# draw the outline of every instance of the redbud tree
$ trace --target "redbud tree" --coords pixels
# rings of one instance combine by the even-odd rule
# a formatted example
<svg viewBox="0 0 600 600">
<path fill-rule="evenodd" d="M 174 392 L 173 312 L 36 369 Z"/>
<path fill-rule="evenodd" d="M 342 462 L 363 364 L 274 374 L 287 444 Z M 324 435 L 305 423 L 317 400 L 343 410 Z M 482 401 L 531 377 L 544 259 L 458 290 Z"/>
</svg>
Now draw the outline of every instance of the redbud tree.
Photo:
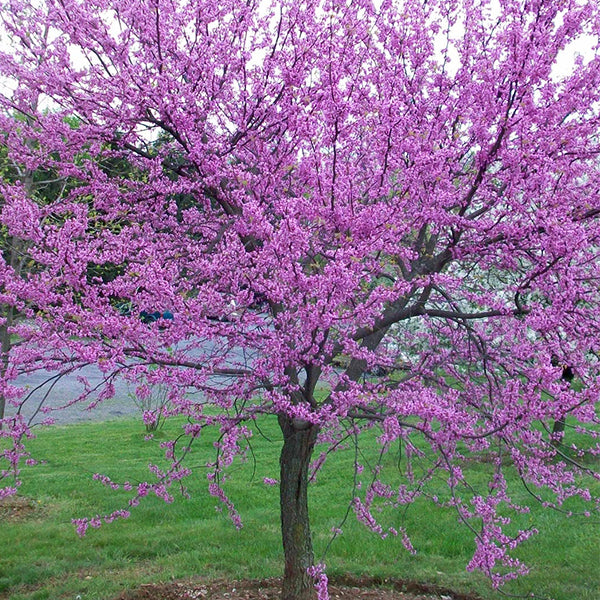
<svg viewBox="0 0 600 600">
<path fill-rule="evenodd" d="M 326 593 L 322 566 L 314 564 L 308 513 L 308 482 L 328 452 L 313 462 L 314 445 L 334 450 L 344 439 L 377 441 L 383 453 L 402 446 L 402 482 L 390 485 L 376 465 L 369 475 L 357 454 L 353 509 L 377 533 L 401 535 L 410 550 L 410 532 L 382 527 L 375 507 L 402 508 L 421 496 L 454 509 L 475 534 L 476 548 L 468 568 L 484 570 L 496 585 L 526 570 L 509 552 L 534 532 L 511 530 L 508 512 L 528 510 L 513 503 L 505 475 L 522 480 L 533 496 L 556 508 L 576 497 L 598 510 L 590 482 L 599 479 L 581 453 L 597 453 L 598 351 L 600 347 L 600 202 L 599 189 L 600 11 L 595 0 L 463 0 L 345 1 L 161 0 L 7 0 L 2 5 L 5 50 L 0 57 L 3 144 L 11 161 L 25 173 L 50 172 L 69 185 L 51 202 L 42 202 L 18 176 L 2 181 L 2 226 L 38 268 L 19 274 L 5 258 L 0 264 L 1 302 L 28 316 L 10 327 L 20 342 L 8 355 L 1 392 L 16 410 L 4 422 L 4 475 L 17 470 L 31 426 L 18 410 L 25 397 L 13 380 L 21 370 L 43 369 L 61 373 L 96 363 L 106 377 L 97 402 L 112 396 L 117 375 L 138 383 L 140 398 L 158 383 L 170 391 L 161 417 L 185 417 L 184 442 L 166 444 L 168 469 L 154 469 L 149 481 L 132 490 L 132 506 L 150 491 L 170 501 L 170 489 L 190 474 L 184 457 L 207 426 L 219 429 L 218 458 L 209 457 L 208 490 L 240 521 L 222 483 L 227 466 L 244 452 L 257 420 L 275 414 L 282 434 L 279 487 L 285 564 L 283 599 L 296 600 Z M 485 490 L 472 487 L 463 465 L 483 454 L 492 471 Z M 427 492 L 433 478 L 447 482 L 445 495 Z M 577 374 L 573 385 L 561 378 L 561 364 Z M 98 521 L 79 520 L 80 533 Z M 553 433 L 554 422 L 565 420 L 566 428 Z M 588 50 L 568 61 L 577 46 Z"/>
</svg>

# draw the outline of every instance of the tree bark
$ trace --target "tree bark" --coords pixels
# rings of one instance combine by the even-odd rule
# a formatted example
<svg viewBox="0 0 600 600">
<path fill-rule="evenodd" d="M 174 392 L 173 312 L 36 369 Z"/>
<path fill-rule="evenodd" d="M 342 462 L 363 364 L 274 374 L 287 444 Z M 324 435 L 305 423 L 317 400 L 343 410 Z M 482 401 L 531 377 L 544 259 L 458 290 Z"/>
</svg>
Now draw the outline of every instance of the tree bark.
<svg viewBox="0 0 600 600">
<path fill-rule="evenodd" d="M 280 458 L 280 501 L 282 536 L 285 564 L 282 592 L 282 600 L 312 600 L 316 595 L 313 580 L 306 570 L 313 565 L 314 558 L 310 528 L 308 508 L 308 469 L 319 427 L 306 422 L 280 415 L 279 424 L 282 431 L 284 440 Z"/>
<path fill-rule="evenodd" d="M 562 442 L 564 436 L 565 424 L 565 417 L 563 417 L 554 421 L 551 437 L 551 442 L 553 446 L 560 446 Z"/>
<path fill-rule="evenodd" d="M 0 378 L 4 378 L 8 368 L 9 358 L 9 354 L 12 347 L 11 335 L 10 330 L 17 316 L 15 307 L 9 304 L 0 306 L 0 314 L 4 313 L 5 317 L 5 321 L 0 327 Z M 22 240 L 14 237 L 9 237 L 5 253 L 5 259 L 8 263 L 16 276 L 21 277 L 23 270 L 23 258 L 22 253 L 24 244 Z M 0 393 L 0 419 L 5 418 L 6 400 L 4 395 Z M 32 184 L 32 176 L 28 175 L 25 179 L 25 184 L 29 194 Z M 0 423 L 0 431 L 3 427 L 1 421 Z"/>
<path fill-rule="evenodd" d="M 6 322 L 0 326 L 0 378 L 4 378 L 5 375 L 8 368 L 8 357 L 11 347 L 11 342 L 9 328 L 12 324 L 14 312 L 12 307 L 6 307 Z M 3 419 L 5 415 L 6 400 L 3 393 L 0 392 L 0 419 Z M 0 430 L 3 430 L 3 425 L 0 421 Z"/>
<path fill-rule="evenodd" d="M 0 378 L 4 378 L 8 368 L 9 357 L 9 353 L 12 347 L 10 330 L 17 316 L 15 307 L 11 305 L 0 305 L 1 312 L 4 312 L 6 320 L 0 327 Z M 24 250 L 26 242 L 14 236 L 8 236 L 6 246 L 0 249 L 6 261 L 12 269 L 15 276 L 21 277 L 23 273 Z M 27 196 L 32 198 L 34 182 L 34 175 L 33 171 L 28 169 L 25 172 L 22 180 Z M 0 392 L 0 419 L 4 419 L 6 407 L 6 397 Z M 3 430 L 3 425 L 0 421 L 0 430 Z"/>
<path fill-rule="evenodd" d="M 556 419 L 553 425 L 551 437 L 551 443 L 555 446 L 560 446 L 563 440 L 566 421 L 566 415 L 564 415 L 558 419 Z M 574 377 L 573 369 L 567 364 L 563 364 L 562 369 L 561 380 L 566 382 L 570 387 Z"/>
</svg>

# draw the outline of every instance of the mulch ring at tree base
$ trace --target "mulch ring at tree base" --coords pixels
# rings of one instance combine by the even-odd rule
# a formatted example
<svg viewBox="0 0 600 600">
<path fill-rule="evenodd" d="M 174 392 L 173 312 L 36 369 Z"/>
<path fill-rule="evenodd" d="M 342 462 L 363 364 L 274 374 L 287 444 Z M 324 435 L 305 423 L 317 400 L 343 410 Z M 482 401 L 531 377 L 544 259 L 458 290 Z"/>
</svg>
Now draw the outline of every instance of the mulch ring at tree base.
<svg viewBox="0 0 600 600">
<path fill-rule="evenodd" d="M 169 584 L 146 584 L 135 590 L 121 593 L 115 600 L 280 600 L 281 579 L 277 578 L 234 581 L 223 580 L 191 583 L 174 582 Z M 329 594 L 331 599 L 355 600 L 482 600 L 479 596 L 454 592 L 440 587 L 395 579 L 387 579 L 364 577 L 359 578 L 347 576 L 334 578 L 329 583 Z"/>
</svg>

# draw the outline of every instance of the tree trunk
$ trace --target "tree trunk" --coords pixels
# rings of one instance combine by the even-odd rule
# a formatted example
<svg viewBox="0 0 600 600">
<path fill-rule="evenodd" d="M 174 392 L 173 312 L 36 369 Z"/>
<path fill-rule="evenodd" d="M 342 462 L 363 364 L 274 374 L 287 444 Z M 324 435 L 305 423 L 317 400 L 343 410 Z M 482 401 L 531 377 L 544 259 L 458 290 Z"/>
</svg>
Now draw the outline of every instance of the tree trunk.
<svg viewBox="0 0 600 600">
<path fill-rule="evenodd" d="M 12 307 L 9 307 L 7 311 L 7 319 L 6 323 L 0 326 L 0 378 L 4 378 L 5 375 L 8 368 L 8 356 L 11 346 L 9 327 L 12 323 L 13 312 Z M 3 419 L 5 415 L 5 410 L 6 400 L 3 393 L 0 392 L 0 419 Z M 3 430 L 3 425 L 0 421 L 0 430 Z"/>
<path fill-rule="evenodd" d="M 11 336 L 10 330 L 17 316 L 15 306 L 4 304 L 0 306 L 0 314 L 5 314 L 5 321 L 0 327 L 0 378 L 4 378 L 8 369 L 9 357 L 9 353 L 12 347 Z M 24 241 L 12 236 L 7 238 L 6 247 L 2 251 L 15 276 L 20 277 L 23 272 L 23 257 Z M 33 185 L 33 172 L 28 169 L 23 180 L 27 194 L 30 195 Z M 5 419 L 6 399 L 4 394 L 0 393 L 0 419 Z M 3 425 L 0 421 L 0 430 L 3 430 Z"/>
<path fill-rule="evenodd" d="M 307 574 L 307 569 L 313 565 L 313 553 L 308 510 L 308 469 L 319 427 L 306 422 L 299 423 L 280 414 L 279 423 L 284 439 L 280 460 L 280 501 L 282 536 L 285 562 L 284 578 L 282 589 L 282 600 L 308 600 L 316 597 L 313 579 Z"/>
<path fill-rule="evenodd" d="M 552 445 L 556 447 L 561 445 L 564 434 L 565 426 L 565 417 L 563 417 L 554 421 L 551 437 L 551 441 Z"/>
<path fill-rule="evenodd" d="M 551 437 L 551 443 L 555 446 L 560 446 L 563 440 L 566 421 L 566 414 L 554 421 Z M 573 369 L 567 364 L 562 364 L 562 371 L 561 380 L 566 382 L 570 387 L 574 377 Z"/>
</svg>

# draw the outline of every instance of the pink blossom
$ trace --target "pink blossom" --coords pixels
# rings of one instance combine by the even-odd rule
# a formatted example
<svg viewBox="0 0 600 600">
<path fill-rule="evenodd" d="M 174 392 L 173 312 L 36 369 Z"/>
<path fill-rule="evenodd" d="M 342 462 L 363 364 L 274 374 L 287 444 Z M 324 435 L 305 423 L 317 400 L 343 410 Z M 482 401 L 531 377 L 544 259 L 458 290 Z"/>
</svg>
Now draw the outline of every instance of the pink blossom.
<svg viewBox="0 0 600 600">
<path fill-rule="evenodd" d="M 316 580 L 314 586 L 317 592 L 317 596 L 318 600 L 329 600 L 328 585 L 328 580 L 327 576 L 325 572 L 325 565 L 321 563 L 308 568 L 308 574 Z"/>
<path fill-rule="evenodd" d="M 453 509 L 477 531 L 475 551 L 468 568 L 484 571 L 496 586 L 527 571 L 511 554 L 535 529 L 514 532 L 510 515 L 528 510 L 513 500 L 504 473 L 517 474 L 547 508 L 569 508 L 574 498 L 592 515 L 600 503 L 595 485 L 600 475 L 585 457 L 600 455 L 598 423 L 600 327 L 600 200 L 600 61 L 591 56 L 562 67 L 559 59 L 570 48 L 600 36 L 600 4 L 583 0 L 557 12 L 556 3 L 506 0 L 493 6 L 473 0 L 306 2 L 158 2 L 152 11 L 133 10 L 124 0 L 49 2 L 22 0 L 2 14 L 7 49 L 0 56 L 0 124 L 8 166 L 0 178 L 2 246 L 0 254 L 0 333 L 4 335 L 0 391 L 7 404 L 1 417 L 0 496 L 16 493 L 22 466 L 36 461 L 29 444 L 37 426 L 67 408 L 93 409 L 115 397 L 117 380 L 125 378 L 143 405 L 158 388 L 165 391 L 161 408 L 145 404 L 142 419 L 149 426 L 164 418 L 178 428 L 148 468 L 146 482 L 119 484 L 105 474 L 93 477 L 134 507 L 153 495 L 171 503 L 194 468 L 206 468 L 209 492 L 240 528 L 240 514 L 223 489 L 239 461 L 262 461 L 255 436 L 265 436 L 264 419 L 277 420 L 284 457 L 293 452 L 303 471 L 293 474 L 295 460 L 281 461 L 280 491 L 295 477 L 301 493 L 334 451 L 346 452 L 355 466 L 347 485 L 356 517 L 381 538 L 398 535 L 409 552 L 415 551 L 395 514 L 417 500 Z M 129 513 L 74 519 L 79 534 Z M 50 389 L 71 376 L 79 387 L 52 404 Z M 319 596 L 325 598 L 327 581 L 322 566 L 313 567 Z M 472 477 L 471 459 L 489 467 L 487 481 Z M 37 391 L 20 383 L 31 372 L 47 380 Z M 209 427 L 214 443 L 207 455 L 197 441 Z M 48 173 L 56 185 L 41 183 Z"/>
</svg>

